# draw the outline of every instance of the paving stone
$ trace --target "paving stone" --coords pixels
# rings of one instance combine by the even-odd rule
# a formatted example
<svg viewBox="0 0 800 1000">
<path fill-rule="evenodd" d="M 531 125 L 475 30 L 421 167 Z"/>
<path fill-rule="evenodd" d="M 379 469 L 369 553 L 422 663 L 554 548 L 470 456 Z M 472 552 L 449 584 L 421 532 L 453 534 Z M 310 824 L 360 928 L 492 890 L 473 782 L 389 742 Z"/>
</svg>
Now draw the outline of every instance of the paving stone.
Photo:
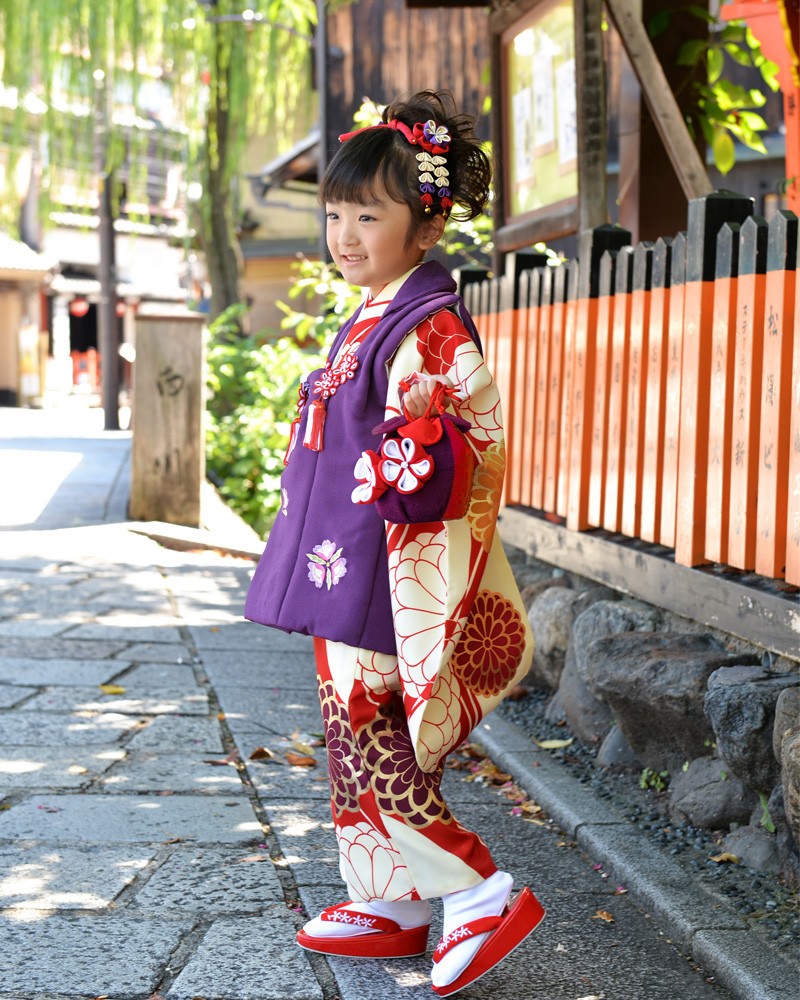
<svg viewBox="0 0 800 1000">
<path fill-rule="evenodd" d="M 162 796 L 91 794 L 62 794 L 48 796 L 34 795 L 3 813 L 1 829 L 5 838 L 19 838 L 61 843 L 72 842 L 108 843 L 165 842 L 175 838 L 204 843 L 247 843 L 259 840 L 264 833 L 247 800 L 239 796 L 211 797 L 186 795 Z"/>
<path fill-rule="evenodd" d="M 124 888 L 129 885 L 155 856 L 155 850 L 139 846 L 117 847 L 57 847 L 18 843 L 13 845 L 0 845 L 0 907 L 42 910 L 98 909 L 109 906 Z"/>
<path fill-rule="evenodd" d="M 0 955 L 15 956 L 3 971 L 3 991 L 20 990 L 28 997 L 39 992 L 75 997 L 117 996 L 124 993 L 145 997 L 152 994 L 172 953 L 182 938 L 191 928 L 191 921 L 143 919 L 120 914 L 95 918 L 90 922 L 75 915 L 53 915 L 26 923 L 12 913 L 0 919 Z"/>
<path fill-rule="evenodd" d="M 47 639 L 4 638 L 2 645 L 3 657 L 20 657 L 38 659 L 100 660 L 111 658 L 125 649 L 127 642 L 114 635 L 114 641 L 83 641 L 71 638 L 58 637 Z"/>
<path fill-rule="evenodd" d="M 168 662 L 150 662 L 133 667 L 120 677 L 119 683 L 130 691 L 134 690 L 167 688 L 173 690 L 179 689 L 197 691 L 203 690 L 198 685 L 190 656 L 186 653 L 184 663 Z"/>
<path fill-rule="evenodd" d="M 243 687 L 232 687 L 216 684 L 210 671 L 215 692 L 229 724 L 243 731 L 254 729 L 280 736 L 287 736 L 295 732 L 322 732 L 322 722 L 316 686 L 310 690 L 290 689 L 278 687 L 249 688 Z"/>
<path fill-rule="evenodd" d="M 284 763 L 269 761 L 252 761 L 248 759 L 249 754 L 243 755 L 249 776 L 259 796 L 265 803 L 283 799 L 292 801 L 318 799 L 327 802 L 330 798 L 327 766 L 323 757 L 315 768 L 291 766 Z"/>
<path fill-rule="evenodd" d="M 104 776 L 100 783 L 104 789 L 110 792 L 153 791 L 194 792 L 206 794 L 222 794 L 227 796 L 245 793 L 238 770 L 233 766 L 216 766 L 205 763 L 196 750 L 186 753 L 151 753 L 143 752 L 131 753 L 108 774 Z"/>
<path fill-rule="evenodd" d="M 82 625 L 70 632 L 70 639 L 81 640 L 103 640 L 142 643 L 179 643 L 181 638 L 180 632 L 174 624 L 168 623 L 159 626 L 151 624 L 153 616 L 154 615 L 141 616 L 141 625 L 115 625 L 108 622 Z"/>
<path fill-rule="evenodd" d="M 277 837 L 283 856 L 291 868 L 298 885 L 343 885 L 339 870 L 339 860 L 328 798 L 318 801 L 298 803 L 267 803 L 267 818 L 270 826 Z"/>
<path fill-rule="evenodd" d="M 270 902 L 283 902 L 284 894 L 274 866 L 267 851 L 234 846 L 223 849 L 187 846 L 178 848 L 158 869 L 136 895 L 134 906 L 150 911 L 171 910 L 188 910 L 197 915 L 228 915 L 234 913 L 261 913 Z"/>
<path fill-rule="evenodd" d="M 294 634 L 290 634 L 239 619 L 235 623 L 224 626 L 190 625 L 189 630 L 198 649 L 241 649 L 245 650 L 254 649 L 294 652 L 304 651 L 313 652 L 313 641 L 311 637 Z"/>
<path fill-rule="evenodd" d="M 211 754 L 224 752 L 220 723 L 216 718 L 212 719 L 167 715 L 154 717 L 147 725 L 135 734 L 127 745 L 130 750 L 158 749 L 163 751 L 178 750 L 191 752 L 200 751 Z"/>
<path fill-rule="evenodd" d="M 176 643 L 142 643 L 134 644 L 126 649 L 124 653 L 125 659 L 140 663 L 152 662 L 165 663 L 191 663 L 192 654 L 186 646 Z"/>
<path fill-rule="evenodd" d="M 297 921 L 284 905 L 274 904 L 265 916 L 234 919 L 221 918 L 212 925 L 198 949 L 167 994 L 167 1000 L 193 1000 L 199 996 L 229 1000 L 322 1000 L 323 993 L 304 954 L 296 945 L 294 938 Z"/>
<path fill-rule="evenodd" d="M 0 708 L 11 708 L 25 698 L 37 692 L 38 688 L 6 684 L 0 683 Z"/>
<path fill-rule="evenodd" d="M 76 789 L 84 786 L 125 756 L 125 750 L 111 746 L 86 748 L 44 747 L 5 747 L 0 748 L 0 781 L 5 790 L 31 788 Z"/>
<path fill-rule="evenodd" d="M 65 685 L 89 685 L 105 683 L 130 665 L 129 661 L 118 660 L 107 662 L 100 662 L 96 660 L 48 659 L 37 659 L 21 657 L 0 657 L 0 682 L 14 683 L 19 682 L 38 686 Z"/>
<path fill-rule="evenodd" d="M 111 712 L 91 714 L 85 716 L 43 712 L 23 712 L 18 710 L 15 714 L 0 714 L 0 746 L 40 746 L 45 738 L 51 746 L 76 746 L 107 743 L 117 740 L 139 725 L 142 720 L 136 717 Z"/>
<path fill-rule="evenodd" d="M 29 621 L 23 620 L 8 620 L 0 621 L 0 638 L 4 639 L 8 637 L 17 638 L 48 638 L 59 635 L 72 626 L 63 616 L 60 620 L 54 621 L 33 620 Z"/>
<path fill-rule="evenodd" d="M 110 710 L 126 715 L 158 715 L 162 714 L 205 715 L 209 713 L 208 696 L 198 688 L 194 691 L 174 690 L 162 690 L 153 696 L 139 695 L 132 690 L 122 695 L 104 694 L 96 688 L 65 687 L 54 687 L 30 700 L 19 710 L 27 712 L 100 712 Z M 120 686 L 125 687 L 124 680 L 120 680 Z"/>
<path fill-rule="evenodd" d="M 307 692 L 316 689 L 316 675 L 313 657 L 307 653 L 287 652 L 278 652 L 274 650 L 256 651 L 249 650 L 237 653 L 201 651 L 201 659 L 213 686 L 241 687 L 251 690 L 262 688 L 300 689 Z"/>
</svg>

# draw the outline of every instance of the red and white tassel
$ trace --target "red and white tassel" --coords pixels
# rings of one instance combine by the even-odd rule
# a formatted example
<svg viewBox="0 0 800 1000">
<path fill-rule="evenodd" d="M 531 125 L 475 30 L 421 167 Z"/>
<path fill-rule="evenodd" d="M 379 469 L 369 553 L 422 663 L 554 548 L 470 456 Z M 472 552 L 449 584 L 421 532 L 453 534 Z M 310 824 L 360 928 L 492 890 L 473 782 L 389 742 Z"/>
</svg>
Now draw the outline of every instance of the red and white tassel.
<svg viewBox="0 0 800 1000">
<path fill-rule="evenodd" d="M 293 420 L 291 425 L 288 445 L 283 460 L 283 465 L 286 466 L 293 451 L 296 445 L 299 431 L 300 418 L 298 417 Z"/>
<path fill-rule="evenodd" d="M 326 408 L 325 404 L 322 400 L 318 399 L 313 402 L 311 413 L 307 422 L 303 444 L 307 449 L 319 452 L 323 449 L 324 437 L 324 430 L 326 415 Z"/>
</svg>

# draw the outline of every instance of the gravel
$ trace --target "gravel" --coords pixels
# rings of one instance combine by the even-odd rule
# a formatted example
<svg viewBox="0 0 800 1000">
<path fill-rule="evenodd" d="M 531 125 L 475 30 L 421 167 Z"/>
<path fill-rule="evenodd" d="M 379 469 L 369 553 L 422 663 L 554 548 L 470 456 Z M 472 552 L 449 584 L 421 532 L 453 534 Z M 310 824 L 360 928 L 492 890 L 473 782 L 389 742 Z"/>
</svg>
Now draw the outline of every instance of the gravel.
<svg viewBox="0 0 800 1000">
<path fill-rule="evenodd" d="M 687 822 L 673 823 L 668 816 L 666 791 L 640 787 L 641 772 L 618 773 L 602 770 L 595 765 L 596 749 L 584 745 L 576 737 L 569 747 L 549 751 L 553 759 L 559 762 L 582 784 L 586 785 L 600 798 L 607 801 L 638 830 L 667 855 L 684 867 L 688 878 L 701 880 L 729 899 L 733 909 L 748 923 L 753 931 L 764 938 L 788 960 L 796 962 L 800 941 L 800 894 L 784 885 L 776 876 L 762 873 L 738 864 L 713 862 L 711 856 L 720 853 L 720 841 L 727 831 L 710 831 L 694 827 Z M 527 697 L 503 702 L 497 711 L 535 740 L 570 738 L 572 734 L 562 726 L 553 725 L 545 720 L 545 709 L 552 692 L 529 687 Z"/>
</svg>

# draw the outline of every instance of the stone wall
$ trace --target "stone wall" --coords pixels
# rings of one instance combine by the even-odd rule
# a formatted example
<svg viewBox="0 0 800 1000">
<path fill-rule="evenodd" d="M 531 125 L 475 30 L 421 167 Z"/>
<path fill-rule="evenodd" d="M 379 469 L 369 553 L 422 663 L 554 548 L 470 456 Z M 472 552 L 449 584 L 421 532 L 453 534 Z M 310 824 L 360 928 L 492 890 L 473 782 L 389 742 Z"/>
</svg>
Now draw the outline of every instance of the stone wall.
<svg viewBox="0 0 800 1000">
<path fill-rule="evenodd" d="M 565 724 L 584 744 L 595 747 L 598 767 L 670 773 L 669 808 L 673 819 L 728 833 L 722 845 L 751 868 L 782 873 L 793 885 L 800 883 L 800 660 L 777 657 L 751 644 L 528 557 L 513 548 L 508 553 L 524 600 L 535 641 L 534 660 L 527 684 L 552 692 L 547 709 L 548 720 Z"/>
</svg>

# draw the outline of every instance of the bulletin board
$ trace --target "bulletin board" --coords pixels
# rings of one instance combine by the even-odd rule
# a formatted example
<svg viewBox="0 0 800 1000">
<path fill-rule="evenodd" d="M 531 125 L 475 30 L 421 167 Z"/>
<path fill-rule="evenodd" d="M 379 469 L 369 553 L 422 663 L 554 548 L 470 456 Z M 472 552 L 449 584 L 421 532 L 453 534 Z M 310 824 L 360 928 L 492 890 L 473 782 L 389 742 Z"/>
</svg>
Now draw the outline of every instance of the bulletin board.
<svg viewBox="0 0 800 1000">
<path fill-rule="evenodd" d="M 573 0 L 543 0 L 500 33 L 500 132 L 503 191 L 500 242 L 522 244 L 574 232 L 577 227 L 578 181 L 576 69 Z"/>
</svg>

